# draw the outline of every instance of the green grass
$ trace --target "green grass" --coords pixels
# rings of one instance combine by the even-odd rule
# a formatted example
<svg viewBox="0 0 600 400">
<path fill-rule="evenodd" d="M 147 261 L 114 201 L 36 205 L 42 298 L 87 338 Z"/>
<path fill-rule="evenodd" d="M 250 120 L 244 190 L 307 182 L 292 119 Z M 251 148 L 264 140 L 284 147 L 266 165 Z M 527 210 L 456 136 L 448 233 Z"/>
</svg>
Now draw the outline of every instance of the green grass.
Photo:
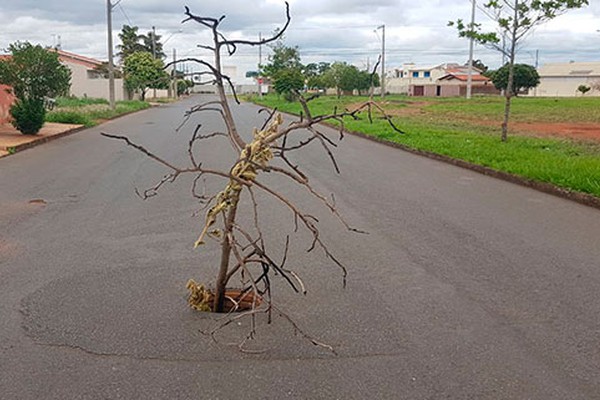
<svg viewBox="0 0 600 400">
<path fill-rule="evenodd" d="M 511 122 L 561 122 L 572 123 L 581 122 L 600 123 L 600 98 L 596 97 L 560 98 L 536 98 L 518 97 L 512 99 L 511 108 Z M 439 116 L 458 116 L 469 119 L 482 119 L 499 121 L 503 115 L 504 107 L 504 97 L 478 97 L 471 101 L 461 98 L 437 99 L 430 105 L 424 108 L 428 111 Z"/>
<path fill-rule="evenodd" d="M 400 143 L 411 148 L 448 156 L 519 176 L 536 181 L 549 183 L 575 191 L 591 194 L 600 197 L 600 146 L 596 144 L 559 139 L 509 135 L 508 143 L 501 143 L 498 128 L 475 126 L 460 120 L 463 115 L 481 116 L 486 115 L 497 120 L 502 113 L 502 98 L 483 98 L 469 103 L 462 99 L 434 99 L 421 114 L 394 117 L 394 123 L 407 133 L 402 135 L 394 131 L 384 120 L 376 119 L 370 124 L 365 114 L 358 121 L 350 120 L 345 121 L 345 129 L 367 134 L 387 141 Z M 599 112 L 593 108 L 600 108 L 600 99 L 574 98 L 570 99 L 516 99 L 514 107 L 515 118 L 558 122 L 581 121 L 600 122 Z M 311 112 L 315 115 L 331 113 L 336 105 L 339 111 L 349 104 L 361 103 L 365 97 L 349 97 L 338 100 L 333 96 L 324 96 L 310 103 Z M 301 106 L 297 103 L 289 103 L 271 95 L 252 99 L 260 104 L 287 112 L 299 114 Z M 404 102 L 416 100 L 398 96 L 390 96 L 386 109 L 392 109 L 405 106 Z M 419 99 L 427 102 L 431 99 Z"/>
<path fill-rule="evenodd" d="M 103 99 L 93 99 L 87 98 L 83 99 L 71 98 L 58 98 L 54 109 L 46 114 L 46 122 L 52 122 L 76 124 L 81 124 L 87 127 L 95 126 L 104 120 L 110 119 L 124 114 L 150 107 L 148 103 L 136 100 L 130 101 L 120 101 L 116 103 L 115 111 L 111 110 L 108 102 Z"/>
<path fill-rule="evenodd" d="M 56 99 L 56 107 L 60 108 L 71 107 L 83 107 L 94 104 L 110 104 L 106 99 L 94 98 L 90 98 L 64 97 L 60 97 Z"/>
</svg>

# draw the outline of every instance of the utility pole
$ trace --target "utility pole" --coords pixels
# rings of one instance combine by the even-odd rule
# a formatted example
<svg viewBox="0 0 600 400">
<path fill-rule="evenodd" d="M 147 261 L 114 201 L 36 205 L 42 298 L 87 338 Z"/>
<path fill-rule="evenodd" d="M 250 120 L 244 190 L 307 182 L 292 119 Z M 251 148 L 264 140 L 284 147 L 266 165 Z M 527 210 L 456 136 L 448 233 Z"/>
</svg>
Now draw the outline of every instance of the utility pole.
<svg viewBox="0 0 600 400">
<path fill-rule="evenodd" d="M 378 29 L 382 29 L 382 41 L 381 72 L 381 94 L 382 100 L 385 96 L 385 24 L 383 24 L 376 28 Z"/>
<path fill-rule="evenodd" d="M 262 55 L 262 44 L 259 44 L 259 58 L 258 69 L 257 73 L 258 73 L 257 77 L 258 89 L 259 97 L 262 97 L 262 79 L 261 75 Z M 259 32 L 259 43 L 262 42 L 262 34 L 263 33 Z"/>
<path fill-rule="evenodd" d="M 112 10 L 114 6 L 112 5 L 111 0 L 107 0 L 107 19 L 108 41 L 108 61 L 109 83 L 109 102 L 111 110 L 115 110 L 115 93 L 114 70 L 113 50 L 112 31 Z"/>
<path fill-rule="evenodd" d="M 470 37 L 469 46 L 469 51 L 468 72 L 467 83 L 466 98 L 471 100 L 472 94 L 472 87 L 473 65 L 473 57 L 474 39 Z M 472 0 L 471 23 L 471 29 L 474 29 L 475 24 L 475 20 L 476 0 Z"/>
<path fill-rule="evenodd" d="M 178 97 L 178 82 L 177 71 L 176 64 L 177 66 L 176 59 L 176 50 L 177 49 L 173 48 L 173 70 L 172 72 L 173 76 L 173 80 L 172 84 L 173 88 L 173 96 L 176 100 Z"/>
<path fill-rule="evenodd" d="M 151 31 L 152 39 L 152 46 L 153 58 L 155 61 L 156 57 L 156 53 L 155 30 L 155 26 L 152 26 L 152 33 Z M 153 96 L 155 100 L 157 95 L 156 90 L 156 88 L 153 88 Z"/>
<path fill-rule="evenodd" d="M 539 60 L 539 49 L 537 49 L 535 55 L 535 67 L 536 71 L 538 70 Z M 534 97 L 537 97 L 537 87 L 538 86 L 534 87 Z"/>
</svg>

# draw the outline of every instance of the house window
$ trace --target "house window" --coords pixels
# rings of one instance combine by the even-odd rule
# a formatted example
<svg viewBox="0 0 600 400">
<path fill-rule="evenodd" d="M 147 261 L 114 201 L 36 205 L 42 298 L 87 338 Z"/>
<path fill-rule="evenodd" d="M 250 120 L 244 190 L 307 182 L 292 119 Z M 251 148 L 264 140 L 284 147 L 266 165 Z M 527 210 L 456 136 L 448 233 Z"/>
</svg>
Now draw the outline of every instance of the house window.
<svg viewBox="0 0 600 400">
<path fill-rule="evenodd" d="M 430 71 L 424 71 L 424 76 L 425 78 L 429 78 L 431 75 Z"/>
<path fill-rule="evenodd" d="M 417 78 L 419 77 L 419 73 L 418 71 L 414 71 L 413 73 L 412 71 L 412 76 L 413 78 Z"/>
<path fill-rule="evenodd" d="M 87 70 L 87 79 L 103 79 L 104 77 L 103 73 L 101 71 L 91 70 Z"/>
</svg>

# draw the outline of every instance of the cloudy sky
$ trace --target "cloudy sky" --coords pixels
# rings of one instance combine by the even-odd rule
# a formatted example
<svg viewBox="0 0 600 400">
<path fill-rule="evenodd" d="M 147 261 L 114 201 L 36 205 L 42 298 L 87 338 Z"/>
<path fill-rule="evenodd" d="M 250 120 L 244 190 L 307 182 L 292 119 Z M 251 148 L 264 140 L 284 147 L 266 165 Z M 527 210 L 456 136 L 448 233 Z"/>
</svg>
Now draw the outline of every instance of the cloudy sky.
<svg viewBox="0 0 600 400">
<path fill-rule="evenodd" d="M 421 65 L 430 65 L 448 62 L 466 62 L 468 58 L 468 41 L 458 38 L 455 31 L 446 25 L 449 20 L 469 19 L 471 2 L 467 0 L 291 0 L 292 23 L 286 36 L 286 44 L 299 47 L 303 62 L 336 61 L 347 61 L 363 68 L 376 60 L 381 48 L 382 31 L 375 29 L 384 23 L 386 28 L 386 66 L 390 68 L 411 62 Z M 267 35 L 284 22 L 284 0 L 122 0 L 113 8 L 113 27 L 115 46 L 119 43 L 117 36 L 123 24 L 139 26 L 141 32 L 147 32 L 155 25 L 169 57 L 176 48 L 178 57 L 207 55 L 195 45 L 206 42 L 207 33 L 199 24 L 192 22 L 181 24 L 185 4 L 196 14 L 206 16 L 227 16 L 222 25 L 226 37 L 255 39 L 260 34 Z M 106 0 L 0 0 L 0 49 L 6 49 L 9 43 L 19 40 L 50 46 L 60 42 L 64 50 L 103 60 L 107 60 Z M 520 52 L 519 62 L 534 64 L 537 50 L 540 64 L 563 61 L 585 61 L 600 60 L 600 0 L 590 0 L 591 5 L 583 9 L 572 11 L 536 29 L 527 39 Z M 234 58 L 224 61 L 228 65 L 237 65 L 240 77 L 247 70 L 255 69 L 258 62 L 258 48 L 240 49 Z M 500 66 L 502 59 L 499 54 L 477 45 L 474 57 L 493 67 Z M 477 21 L 486 24 L 486 16 L 478 9 Z M 264 58 L 268 53 L 268 49 L 263 48 Z"/>
</svg>

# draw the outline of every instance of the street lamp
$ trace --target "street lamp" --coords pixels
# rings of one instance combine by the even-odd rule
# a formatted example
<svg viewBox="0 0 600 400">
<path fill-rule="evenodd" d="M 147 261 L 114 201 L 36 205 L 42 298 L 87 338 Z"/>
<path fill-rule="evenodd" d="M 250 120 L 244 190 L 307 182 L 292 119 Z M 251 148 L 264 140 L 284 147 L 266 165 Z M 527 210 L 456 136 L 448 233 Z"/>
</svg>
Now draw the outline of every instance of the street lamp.
<svg viewBox="0 0 600 400">
<path fill-rule="evenodd" d="M 162 42 L 163 46 L 175 35 L 183 32 L 183 29 L 181 28 L 176 31 L 171 33 L 167 39 Z"/>
</svg>

